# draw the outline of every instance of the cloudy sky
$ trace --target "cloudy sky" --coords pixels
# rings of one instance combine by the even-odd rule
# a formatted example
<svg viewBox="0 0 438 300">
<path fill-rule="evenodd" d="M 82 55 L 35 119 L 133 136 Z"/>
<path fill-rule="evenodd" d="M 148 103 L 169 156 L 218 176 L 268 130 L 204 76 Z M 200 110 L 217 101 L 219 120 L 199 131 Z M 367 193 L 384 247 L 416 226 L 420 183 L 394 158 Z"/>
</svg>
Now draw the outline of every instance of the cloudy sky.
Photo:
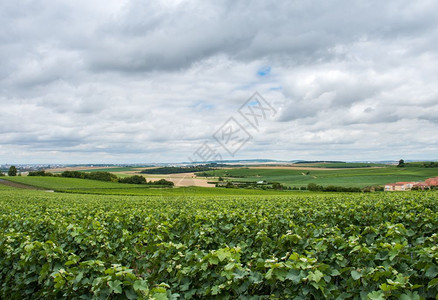
<svg viewBox="0 0 438 300">
<path fill-rule="evenodd" d="M 186 161 L 207 146 L 226 159 L 267 158 L 289 160 L 299 159 L 334 160 L 438 159 L 438 40 L 437 1 L 390 1 L 306 0 L 284 1 L 206 1 L 66 0 L 0 1 L 0 163 L 105 163 Z M 241 126 L 240 130 L 252 137 L 231 156 L 213 136 L 226 125 L 230 117 Z M 273 107 L 254 128 L 238 111 L 256 91 Z"/>
</svg>

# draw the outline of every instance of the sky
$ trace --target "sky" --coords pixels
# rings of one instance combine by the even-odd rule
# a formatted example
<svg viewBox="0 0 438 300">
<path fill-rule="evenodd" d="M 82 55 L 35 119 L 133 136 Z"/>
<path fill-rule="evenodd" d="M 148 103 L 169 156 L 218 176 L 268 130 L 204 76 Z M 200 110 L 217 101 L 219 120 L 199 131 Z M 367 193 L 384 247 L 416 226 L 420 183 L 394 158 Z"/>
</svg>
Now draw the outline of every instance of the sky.
<svg viewBox="0 0 438 300">
<path fill-rule="evenodd" d="M 214 158 L 219 159 L 339 160 L 360 161 L 411 159 L 438 159 L 438 36 L 437 1 L 384 1 L 312 0 L 272 1 L 226 0 L 222 1 L 50 0 L 0 1 L 0 147 L 0 163 L 132 163 L 198 161 Z"/>
</svg>

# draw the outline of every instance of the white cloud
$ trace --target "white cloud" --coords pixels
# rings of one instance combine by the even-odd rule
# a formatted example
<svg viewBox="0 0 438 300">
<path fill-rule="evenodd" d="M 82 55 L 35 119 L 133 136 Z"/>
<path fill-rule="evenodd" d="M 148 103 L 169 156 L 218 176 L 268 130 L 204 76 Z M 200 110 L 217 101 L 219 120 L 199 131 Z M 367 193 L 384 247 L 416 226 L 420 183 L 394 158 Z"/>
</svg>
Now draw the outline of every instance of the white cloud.
<svg viewBox="0 0 438 300">
<path fill-rule="evenodd" d="M 226 1 L 211 3 L 199 1 L 57 1 L 41 0 L 22 4 L 6 2 L 0 4 L 0 121 L 0 162 L 121 162 L 184 161 L 206 140 L 213 142 L 211 136 L 229 116 L 239 117 L 237 110 L 253 92 L 258 91 L 279 110 L 275 119 L 264 122 L 259 132 L 249 129 L 255 138 L 237 154 L 237 158 L 320 159 L 361 160 L 411 158 L 437 159 L 438 141 L 434 138 L 438 119 L 437 56 L 437 22 L 434 14 L 438 5 L 435 1 L 370 1 L 361 3 L 337 0 L 322 2 L 310 1 L 278 1 L 274 4 L 261 1 Z M 269 67 L 271 71 L 262 76 L 258 72 Z"/>
</svg>

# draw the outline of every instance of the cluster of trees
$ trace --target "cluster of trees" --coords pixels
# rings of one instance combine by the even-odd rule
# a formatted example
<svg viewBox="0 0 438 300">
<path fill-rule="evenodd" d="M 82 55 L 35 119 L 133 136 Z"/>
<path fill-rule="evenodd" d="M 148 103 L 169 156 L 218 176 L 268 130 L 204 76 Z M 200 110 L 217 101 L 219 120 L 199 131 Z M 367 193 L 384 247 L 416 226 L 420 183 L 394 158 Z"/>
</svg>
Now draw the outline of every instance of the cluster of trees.
<svg viewBox="0 0 438 300">
<path fill-rule="evenodd" d="M 47 172 L 43 170 L 38 170 L 40 171 L 30 171 L 28 174 L 28 176 L 56 176 L 53 173 Z"/>
<path fill-rule="evenodd" d="M 422 163 L 418 162 L 410 163 L 404 163 L 406 162 L 402 159 L 400 159 L 398 164 L 397 167 L 416 167 L 433 168 L 438 168 L 438 162 L 426 162 Z"/>
<path fill-rule="evenodd" d="M 406 165 L 403 159 L 400 159 L 398 164 L 397 167 L 401 168 L 406 166 Z"/>
<path fill-rule="evenodd" d="M 150 181 L 146 184 L 155 185 L 159 185 L 168 186 L 170 187 L 174 186 L 174 183 L 170 181 L 168 181 L 164 179 L 161 179 L 157 181 Z"/>
<path fill-rule="evenodd" d="M 222 178 L 221 183 L 217 183 L 215 187 L 234 188 L 240 188 L 255 189 L 270 190 L 268 189 L 281 190 L 291 190 L 291 188 L 283 185 L 282 184 L 277 182 L 260 184 L 253 182 L 233 182 L 227 181 L 229 182 L 224 183 Z"/>
<path fill-rule="evenodd" d="M 438 168 L 438 162 L 428 162 L 430 163 L 425 163 L 423 164 L 425 168 Z"/>
<path fill-rule="evenodd" d="M 303 191 L 308 189 L 307 188 L 306 186 L 302 186 L 300 187 L 292 187 L 291 190 L 296 190 L 294 191 L 301 190 Z"/>
<path fill-rule="evenodd" d="M 17 176 L 18 171 L 16 167 L 14 166 L 10 166 L 9 170 L 8 171 L 8 176 Z M 0 176 L 5 176 L 5 174 L 4 173 L 0 171 Z"/>
<path fill-rule="evenodd" d="M 41 170 L 37 171 L 32 171 L 28 173 L 28 176 L 38 176 L 61 177 L 70 178 L 87 179 L 103 181 L 117 182 L 119 178 L 115 175 L 109 172 L 93 172 L 87 173 L 89 172 L 69 171 L 64 171 L 63 173 L 59 174 L 55 174 L 48 172 L 43 171 L 45 170 Z"/>
<path fill-rule="evenodd" d="M 325 186 L 318 185 L 314 183 L 309 183 L 307 187 L 307 190 L 312 191 L 334 192 L 361 192 L 363 191 L 359 188 L 355 187 L 350 187 L 334 186 L 332 185 L 324 187 Z"/>
<path fill-rule="evenodd" d="M 90 172 L 68 171 L 64 171 L 61 175 L 62 177 L 73 178 L 88 179 L 101 181 L 116 182 L 118 181 L 118 177 L 115 175 L 109 172 Z"/>
<path fill-rule="evenodd" d="M 10 167 L 7 172 L 8 176 L 21 176 L 21 172 L 20 174 L 15 166 L 10 166 Z M 2 170 L 0 170 L 0 177 L 3 176 L 5 176 L 5 173 L 2 172 Z"/>
<path fill-rule="evenodd" d="M 174 185 L 174 183 L 170 181 L 163 179 L 156 181 L 151 181 L 147 182 L 145 178 L 139 175 L 135 175 L 128 177 L 123 178 L 119 178 L 112 173 L 108 172 L 89 172 L 69 171 L 65 171 L 60 174 L 55 174 L 42 170 L 40 171 L 35 171 L 29 172 L 28 176 L 41 176 L 62 177 L 69 178 L 88 179 L 102 181 L 111 182 L 115 182 L 131 184 L 144 184 L 153 185 L 168 186 L 170 187 Z"/>
<path fill-rule="evenodd" d="M 363 188 L 355 187 L 347 187 L 330 185 L 325 187 L 314 183 L 309 183 L 307 187 L 307 190 L 312 191 L 333 192 L 366 192 L 383 191 L 384 189 L 383 187 L 377 186 L 372 186 Z"/>
<path fill-rule="evenodd" d="M 142 176 L 136 175 L 128 177 L 118 179 L 120 183 L 135 184 L 145 184 L 147 183 L 146 179 Z"/>
<path fill-rule="evenodd" d="M 123 178 L 119 178 L 118 181 L 119 183 L 136 184 L 143 184 L 154 185 L 167 186 L 171 187 L 174 186 L 174 183 L 170 181 L 164 180 L 166 179 L 161 179 L 157 181 L 151 181 L 147 182 L 146 178 L 142 177 L 144 176 L 137 175 L 133 175 L 133 176 Z"/>
</svg>

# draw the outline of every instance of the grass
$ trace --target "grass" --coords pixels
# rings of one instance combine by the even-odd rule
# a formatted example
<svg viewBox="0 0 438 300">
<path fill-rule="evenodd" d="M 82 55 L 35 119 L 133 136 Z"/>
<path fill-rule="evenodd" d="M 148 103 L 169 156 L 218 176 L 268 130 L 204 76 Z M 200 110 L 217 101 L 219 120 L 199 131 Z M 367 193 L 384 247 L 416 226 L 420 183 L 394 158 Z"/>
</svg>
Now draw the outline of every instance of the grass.
<svg viewBox="0 0 438 300">
<path fill-rule="evenodd" d="M 389 166 L 384 164 L 368 163 L 346 163 L 338 162 L 336 163 L 309 163 L 297 164 L 297 166 L 307 167 L 328 168 L 361 168 L 380 167 L 385 167 Z"/>
<path fill-rule="evenodd" d="M 0 190 L 13 190 L 16 188 L 13 187 L 1 184 L 0 185 Z"/>
<path fill-rule="evenodd" d="M 64 192 L 73 193 L 91 194 L 110 195 L 147 196 L 185 196 L 189 197 L 194 196 L 248 196 L 271 195 L 279 195 L 302 194 L 305 192 L 299 191 L 288 191 L 266 190 L 242 189 L 211 188 L 206 187 L 179 187 L 175 188 L 161 188 L 159 189 L 149 188 L 144 189 L 140 188 L 118 189 L 80 189 L 64 190 Z"/>
<path fill-rule="evenodd" d="M 243 195 L 283 195 L 291 191 L 269 191 L 245 189 L 233 189 L 217 188 L 195 187 L 165 188 L 158 186 L 150 186 L 130 184 L 125 184 L 99 181 L 83 179 L 55 177 L 31 177 L 8 177 L 8 180 L 15 182 L 29 185 L 49 190 L 67 193 L 95 194 L 108 195 L 153 196 L 187 196 L 198 195 L 211 196 L 234 195 L 238 196 Z"/>
<path fill-rule="evenodd" d="M 8 180 L 15 182 L 29 185 L 41 188 L 48 189 L 56 190 L 75 189 L 102 188 L 100 189 L 111 188 L 136 188 L 140 187 L 144 188 L 146 186 L 142 185 L 126 184 L 110 182 L 106 182 L 94 180 L 72 178 L 52 177 L 25 176 L 24 176 L 22 177 L 8 177 Z"/>
<path fill-rule="evenodd" d="M 284 169 L 255 169 L 243 168 L 215 170 L 204 172 L 216 177 L 222 177 L 228 180 L 254 182 L 264 180 L 270 182 L 278 182 L 286 186 L 295 187 L 307 186 L 310 182 L 325 186 L 332 185 L 348 187 L 362 187 L 374 185 L 380 185 L 400 181 L 421 181 L 431 177 L 438 176 L 438 168 L 422 168 L 418 167 L 398 168 L 394 166 L 388 166 L 383 168 L 371 168 L 353 169 L 347 168 L 340 170 L 306 170 Z M 283 194 L 289 192 L 239 189 L 209 188 L 192 187 L 180 188 L 155 188 L 151 186 L 126 184 L 73 178 L 51 177 L 20 177 L 7 177 L 8 180 L 41 188 L 64 192 L 74 193 L 116 195 L 211 195 L 248 195 Z"/>
<path fill-rule="evenodd" d="M 431 177 L 438 176 L 438 169 L 428 168 L 400 168 L 390 166 L 383 168 L 373 168 L 333 170 L 302 170 L 280 169 L 250 169 L 246 168 L 209 171 L 207 173 L 218 177 L 222 177 L 232 181 L 247 181 L 252 182 L 264 180 L 271 182 L 279 182 L 287 186 L 305 186 L 310 183 L 314 183 L 325 186 L 329 185 L 333 185 L 349 187 L 363 187 L 373 185 L 382 185 L 389 183 L 400 181 L 421 181 Z"/>
</svg>

